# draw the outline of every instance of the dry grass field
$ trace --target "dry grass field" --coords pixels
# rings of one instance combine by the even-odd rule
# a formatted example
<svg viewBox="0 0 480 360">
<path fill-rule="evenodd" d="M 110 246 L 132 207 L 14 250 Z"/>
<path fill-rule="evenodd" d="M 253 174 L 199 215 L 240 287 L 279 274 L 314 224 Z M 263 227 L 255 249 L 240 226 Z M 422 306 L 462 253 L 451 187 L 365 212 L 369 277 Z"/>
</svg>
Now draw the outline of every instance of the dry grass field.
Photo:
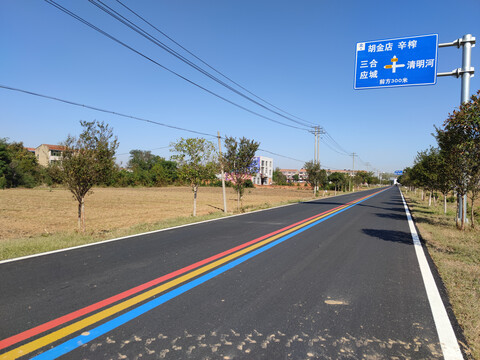
<svg viewBox="0 0 480 360">
<path fill-rule="evenodd" d="M 193 207 L 193 193 L 189 187 L 164 187 L 162 188 L 95 188 L 92 194 L 86 197 L 86 217 L 87 231 L 91 234 L 108 232 L 118 229 L 126 229 L 139 224 L 153 224 L 172 219 L 191 216 Z M 0 191 L 0 240 L 45 236 L 60 232 L 74 232 L 77 226 L 77 204 L 68 190 L 60 188 L 36 188 L 34 189 L 9 189 Z M 265 188 L 246 189 L 242 206 L 247 210 L 313 198 L 312 191 L 295 187 L 285 189 Z M 197 211 L 199 217 L 223 211 L 222 188 L 203 187 L 198 190 Z M 237 212 L 236 194 L 233 189 L 227 187 L 227 207 L 229 212 Z"/>
</svg>

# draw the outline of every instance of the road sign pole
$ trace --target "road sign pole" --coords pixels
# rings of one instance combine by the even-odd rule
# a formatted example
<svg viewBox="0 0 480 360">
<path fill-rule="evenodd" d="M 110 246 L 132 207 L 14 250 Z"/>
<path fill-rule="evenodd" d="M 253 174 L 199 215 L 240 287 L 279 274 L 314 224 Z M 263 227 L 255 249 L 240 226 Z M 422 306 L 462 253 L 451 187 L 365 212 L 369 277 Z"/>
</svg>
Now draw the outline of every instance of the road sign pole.
<svg viewBox="0 0 480 360">
<path fill-rule="evenodd" d="M 462 69 L 463 73 L 461 83 L 461 104 L 468 102 L 470 97 L 470 78 L 474 75 L 470 73 L 471 67 L 471 59 L 472 37 L 474 39 L 471 34 L 463 35 L 462 41 L 463 39 Z M 467 199 L 465 194 L 463 200 L 460 206 L 462 209 L 461 219 L 465 219 L 465 222 L 467 222 Z"/>
<path fill-rule="evenodd" d="M 475 38 L 471 34 L 463 35 L 462 42 L 463 49 L 462 68 L 462 79 L 461 102 L 462 104 L 469 101 L 470 95 L 470 79 L 473 75 L 474 70 L 471 66 L 471 50 L 475 42 Z"/>
<path fill-rule="evenodd" d="M 439 44 L 439 48 L 444 47 L 456 46 L 458 48 L 462 47 L 462 68 L 445 73 L 438 73 L 436 77 L 450 76 L 461 77 L 461 105 L 469 101 L 470 95 L 470 79 L 474 74 L 474 69 L 471 65 L 471 50 L 474 46 L 477 39 L 470 34 L 466 34 L 461 38 L 449 43 L 445 43 Z M 467 222 L 466 216 L 467 210 L 467 202 L 466 195 L 458 199 L 459 204 L 458 209 L 457 219 L 461 219 L 465 218 Z"/>
</svg>

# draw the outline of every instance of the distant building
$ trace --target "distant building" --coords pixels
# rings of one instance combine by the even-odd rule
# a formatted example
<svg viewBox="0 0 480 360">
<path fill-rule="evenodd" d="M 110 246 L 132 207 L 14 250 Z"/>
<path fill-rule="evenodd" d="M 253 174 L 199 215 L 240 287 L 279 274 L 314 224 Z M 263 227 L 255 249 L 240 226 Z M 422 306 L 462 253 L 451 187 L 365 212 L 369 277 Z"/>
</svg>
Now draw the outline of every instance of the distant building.
<svg viewBox="0 0 480 360">
<path fill-rule="evenodd" d="M 62 153 L 65 149 L 65 147 L 60 145 L 56 145 L 42 144 L 35 149 L 35 154 L 39 164 L 42 166 L 46 167 L 51 164 L 60 163 L 62 159 Z"/>
<path fill-rule="evenodd" d="M 301 170 L 293 169 L 280 169 L 280 171 L 286 178 L 288 183 L 289 182 L 294 182 L 294 176 L 298 174 L 298 180 L 299 182 L 303 182 L 305 181 L 307 177 L 307 173 L 305 169 L 299 169 Z"/>
<path fill-rule="evenodd" d="M 327 173 L 327 175 L 329 175 L 333 173 L 340 173 L 352 176 L 354 176 L 354 174 L 362 170 L 346 170 L 348 169 L 338 170 L 326 169 Z"/>
<path fill-rule="evenodd" d="M 296 170 L 298 169 L 280 169 L 281 173 L 286 176 L 287 182 L 294 182 L 294 176 L 298 174 L 298 180 L 299 182 L 303 182 L 307 180 L 307 171 L 304 169 Z M 356 173 L 362 170 L 346 170 L 348 169 L 339 170 L 325 169 L 327 173 L 327 175 L 329 175 L 336 172 L 344 174 L 348 176 L 352 176 Z"/>
<path fill-rule="evenodd" d="M 253 158 L 258 171 L 256 175 L 252 177 L 252 182 L 257 185 L 272 185 L 273 169 L 273 160 L 274 159 L 262 156 L 258 156 Z"/>
</svg>

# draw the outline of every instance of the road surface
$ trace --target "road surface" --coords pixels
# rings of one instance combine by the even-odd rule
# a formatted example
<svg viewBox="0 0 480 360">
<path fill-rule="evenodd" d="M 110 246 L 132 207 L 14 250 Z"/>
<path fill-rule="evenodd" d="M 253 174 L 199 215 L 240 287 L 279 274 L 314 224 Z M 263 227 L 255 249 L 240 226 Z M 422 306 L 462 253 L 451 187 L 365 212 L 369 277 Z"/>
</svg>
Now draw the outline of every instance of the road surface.
<svg viewBox="0 0 480 360">
<path fill-rule="evenodd" d="M 23 358 L 49 359 L 59 357 L 70 359 L 312 359 L 443 358 L 442 348 L 417 258 L 400 192 L 396 186 L 308 202 L 118 240 L 26 259 L 0 264 L 0 359 Z"/>
</svg>

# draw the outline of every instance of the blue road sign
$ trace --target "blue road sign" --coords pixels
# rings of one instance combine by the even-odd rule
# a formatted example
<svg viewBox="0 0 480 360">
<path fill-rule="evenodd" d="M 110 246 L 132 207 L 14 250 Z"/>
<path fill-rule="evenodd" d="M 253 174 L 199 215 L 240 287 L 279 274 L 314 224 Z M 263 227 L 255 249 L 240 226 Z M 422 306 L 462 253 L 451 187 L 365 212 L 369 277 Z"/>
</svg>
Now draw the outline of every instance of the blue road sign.
<svg viewBox="0 0 480 360">
<path fill-rule="evenodd" d="M 436 85 L 438 42 L 438 34 L 431 34 L 418 36 L 362 42 L 356 44 L 356 55 L 354 89 L 364 89 L 407 86 L 422 85 Z"/>
<path fill-rule="evenodd" d="M 394 171 L 394 175 L 402 175 L 403 174 L 403 170 L 396 170 L 398 171 Z"/>
</svg>

